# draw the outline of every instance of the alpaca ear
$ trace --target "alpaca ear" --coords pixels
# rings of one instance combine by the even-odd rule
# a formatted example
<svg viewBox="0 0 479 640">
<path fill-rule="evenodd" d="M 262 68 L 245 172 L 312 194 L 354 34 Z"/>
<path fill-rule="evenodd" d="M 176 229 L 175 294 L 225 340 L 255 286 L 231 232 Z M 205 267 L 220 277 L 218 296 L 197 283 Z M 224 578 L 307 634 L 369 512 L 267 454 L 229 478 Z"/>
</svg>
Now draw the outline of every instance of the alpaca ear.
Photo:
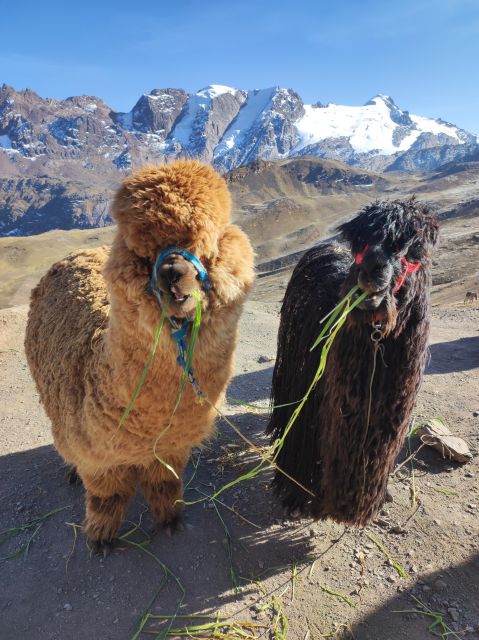
<svg viewBox="0 0 479 640">
<path fill-rule="evenodd" d="M 237 226 L 229 223 L 222 231 L 219 242 L 219 254 L 212 263 L 209 272 L 214 294 L 222 304 L 230 304 L 247 293 L 253 284 L 254 278 L 254 256 L 252 247 L 246 234 Z"/>
<path fill-rule="evenodd" d="M 433 247 L 436 245 L 439 237 L 439 226 L 438 222 L 436 218 L 431 216 L 426 225 L 425 230 L 424 236 L 427 242 Z"/>
<path fill-rule="evenodd" d="M 362 225 L 358 218 L 354 218 L 349 221 L 338 226 L 337 229 L 339 232 L 342 239 L 350 245 L 352 250 L 356 252 L 362 249 L 363 245 L 361 239 L 361 229 Z"/>
</svg>

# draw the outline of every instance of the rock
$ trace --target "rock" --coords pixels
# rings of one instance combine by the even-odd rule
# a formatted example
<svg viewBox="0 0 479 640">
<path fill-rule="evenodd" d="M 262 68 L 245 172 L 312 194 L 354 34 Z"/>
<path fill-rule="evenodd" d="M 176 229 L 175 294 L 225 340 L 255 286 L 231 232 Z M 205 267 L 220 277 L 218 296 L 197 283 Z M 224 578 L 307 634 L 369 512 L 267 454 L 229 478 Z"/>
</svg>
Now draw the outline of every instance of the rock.
<svg viewBox="0 0 479 640">
<path fill-rule="evenodd" d="M 257 358 L 257 362 L 261 364 L 266 363 L 273 362 L 274 360 L 274 358 L 262 355 L 261 355 Z"/>
<path fill-rule="evenodd" d="M 479 411 L 473 411 L 473 416 L 475 417 L 479 417 Z"/>
<path fill-rule="evenodd" d="M 474 473 L 470 471 L 466 471 L 465 476 L 465 477 L 470 478 L 474 478 L 475 476 L 475 474 Z"/>
<path fill-rule="evenodd" d="M 405 534 L 407 533 L 407 529 L 398 524 L 389 529 L 389 533 L 396 534 Z"/>
<path fill-rule="evenodd" d="M 440 579 L 438 579 L 433 583 L 433 587 L 435 591 L 443 591 L 447 589 L 447 583 Z"/>
<path fill-rule="evenodd" d="M 67 611 L 72 611 L 73 608 L 71 604 L 67 603 L 65 605 L 64 603 L 63 609 Z"/>
<path fill-rule="evenodd" d="M 375 524 L 382 528 L 389 528 L 390 524 L 389 520 L 380 517 L 375 520 L 374 523 Z"/>
<path fill-rule="evenodd" d="M 451 618 L 454 622 L 457 622 L 459 619 L 459 613 L 457 609 L 452 607 L 450 607 L 449 609 L 448 607 L 448 612 Z"/>
<path fill-rule="evenodd" d="M 453 435 L 447 426 L 439 420 L 434 419 L 430 419 L 417 430 L 417 434 L 423 443 L 436 449 L 442 454 L 442 457 L 462 463 L 469 462 L 473 457 L 467 444 L 463 439 Z"/>
</svg>

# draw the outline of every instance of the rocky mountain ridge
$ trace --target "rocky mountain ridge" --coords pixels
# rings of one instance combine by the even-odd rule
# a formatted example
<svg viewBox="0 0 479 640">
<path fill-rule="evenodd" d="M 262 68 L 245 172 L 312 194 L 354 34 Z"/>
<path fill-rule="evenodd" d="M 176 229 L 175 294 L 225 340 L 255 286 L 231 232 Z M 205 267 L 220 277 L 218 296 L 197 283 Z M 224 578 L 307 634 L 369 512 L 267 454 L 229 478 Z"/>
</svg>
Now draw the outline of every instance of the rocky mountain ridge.
<svg viewBox="0 0 479 640">
<path fill-rule="evenodd" d="M 446 163 L 477 158 L 479 147 L 475 135 L 448 123 L 412 115 L 402 110 L 388 96 L 376 96 L 361 107 L 315 104 L 307 106 L 295 91 L 278 87 L 249 91 L 214 84 L 191 95 L 181 89 L 157 89 L 141 96 L 129 113 L 116 112 L 99 98 L 88 96 L 71 97 L 64 100 L 44 99 L 29 89 L 19 92 L 4 84 L 0 89 L 0 235 L 24 235 L 56 228 L 82 228 L 108 224 L 108 198 L 124 172 L 143 164 L 166 162 L 178 157 L 194 157 L 212 164 L 220 171 L 227 172 L 255 162 L 309 156 L 335 160 L 375 172 L 401 171 L 405 172 L 430 171 Z"/>
</svg>

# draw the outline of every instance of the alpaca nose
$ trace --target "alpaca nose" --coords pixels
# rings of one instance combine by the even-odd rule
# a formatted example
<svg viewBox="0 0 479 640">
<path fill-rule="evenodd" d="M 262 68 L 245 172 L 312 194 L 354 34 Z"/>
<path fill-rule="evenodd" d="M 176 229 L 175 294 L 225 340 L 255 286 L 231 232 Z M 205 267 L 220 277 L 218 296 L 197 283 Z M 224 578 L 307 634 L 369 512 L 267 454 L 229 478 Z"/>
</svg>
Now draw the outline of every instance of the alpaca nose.
<svg viewBox="0 0 479 640">
<path fill-rule="evenodd" d="M 369 294 L 378 291 L 379 289 L 376 284 L 372 279 L 372 275 L 362 270 L 361 270 L 358 277 L 358 284 L 361 289 Z"/>
<path fill-rule="evenodd" d="M 362 290 L 370 294 L 383 290 L 387 284 L 389 277 L 389 271 L 387 261 L 379 259 L 375 255 L 374 259 L 364 260 L 360 267 L 358 275 L 358 284 Z"/>
<path fill-rule="evenodd" d="M 158 271 L 158 276 L 165 289 L 169 289 L 183 276 L 187 273 L 188 269 L 187 265 L 180 261 L 175 260 L 169 261 L 163 264 Z"/>
</svg>

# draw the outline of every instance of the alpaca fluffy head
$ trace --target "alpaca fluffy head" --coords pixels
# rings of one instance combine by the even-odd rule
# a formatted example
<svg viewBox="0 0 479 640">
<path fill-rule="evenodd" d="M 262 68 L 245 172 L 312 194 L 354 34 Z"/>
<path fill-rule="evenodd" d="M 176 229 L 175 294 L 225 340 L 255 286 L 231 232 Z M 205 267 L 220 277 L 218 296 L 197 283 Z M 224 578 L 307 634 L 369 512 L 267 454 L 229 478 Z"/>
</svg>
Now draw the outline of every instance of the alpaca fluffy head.
<svg viewBox="0 0 479 640">
<path fill-rule="evenodd" d="M 418 273 L 430 262 L 430 251 L 438 240 L 438 224 L 428 208 L 414 198 L 406 200 L 378 201 L 365 207 L 354 219 L 338 227 L 342 236 L 350 245 L 354 261 L 347 278 L 346 287 L 359 286 L 361 292 L 367 292 L 368 296 L 361 304 L 355 318 L 361 317 L 366 320 L 370 320 L 372 315 L 376 318 L 383 318 L 390 329 L 394 326 L 400 307 L 400 303 L 411 299 L 417 282 L 422 276 Z"/>
<path fill-rule="evenodd" d="M 231 206 L 230 196 L 224 179 L 211 167 L 194 160 L 180 160 L 169 164 L 147 167 L 134 172 L 124 180 L 115 197 L 112 209 L 112 215 L 118 225 L 119 232 L 128 248 L 139 256 L 154 262 L 161 249 L 168 245 L 177 245 L 195 254 L 202 261 L 214 258 L 218 251 L 218 241 L 224 227 L 229 223 Z"/>
</svg>

